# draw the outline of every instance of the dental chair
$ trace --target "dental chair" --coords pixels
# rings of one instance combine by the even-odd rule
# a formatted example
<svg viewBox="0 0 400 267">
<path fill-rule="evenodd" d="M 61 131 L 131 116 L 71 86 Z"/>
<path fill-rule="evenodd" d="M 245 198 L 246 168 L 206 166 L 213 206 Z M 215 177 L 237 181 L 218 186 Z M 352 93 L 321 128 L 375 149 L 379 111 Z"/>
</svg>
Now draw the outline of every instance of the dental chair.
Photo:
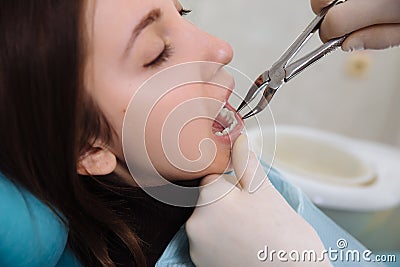
<svg viewBox="0 0 400 267">
<path fill-rule="evenodd" d="M 67 247 L 68 230 L 61 221 L 47 206 L 26 190 L 11 181 L 6 177 L 0 173 L 0 267 L 26 267 L 36 266 L 45 267 L 49 266 L 66 267 L 70 267 L 81 266 L 74 256 Z"/>
</svg>

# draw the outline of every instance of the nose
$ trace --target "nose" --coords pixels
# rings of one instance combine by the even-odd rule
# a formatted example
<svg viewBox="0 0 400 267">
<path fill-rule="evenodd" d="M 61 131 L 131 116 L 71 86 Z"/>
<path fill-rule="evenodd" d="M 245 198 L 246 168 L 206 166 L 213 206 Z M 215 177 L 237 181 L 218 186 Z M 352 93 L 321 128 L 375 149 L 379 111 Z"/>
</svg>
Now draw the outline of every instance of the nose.
<svg viewBox="0 0 400 267">
<path fill-rule="evenodd" d="M 225 41 L 218 38 L 214 36 L 208 34 L 208 39 L 209 41 L 207 47 L 207 52 L 206 56 L 208 61 L 216 62 L 225 65 L 229 64 L 232 60 L 233 58 L 233 49 L 231 45 Z"/>
<path fill-rule="evenodd" d="M 227 42 L 212 35 L 205 33 L 208 35 L 207 52 L 205 53 L 206 61 L 211 62 L 215 62 L 219 65 L 214 65 L 210 68 L 208 68 L 208 72 L 214 70 L 213 73 L 210 73 L 211 79 L 214 83 L 222 86 L 223 87 L 217 87 L 224 90 L 218 90 L 217 98 L 221 100 L 221 102 L 226 102 L 232 93 L 234 85 L 234 79 L 231 74 L 222 68 L 223 65 L 228 65 L 232 61 L 233 57 L 233 49 L 231 45 Z M 214 92 L 214 96 L 216 96 L 217 92 Z"/>
</svg>

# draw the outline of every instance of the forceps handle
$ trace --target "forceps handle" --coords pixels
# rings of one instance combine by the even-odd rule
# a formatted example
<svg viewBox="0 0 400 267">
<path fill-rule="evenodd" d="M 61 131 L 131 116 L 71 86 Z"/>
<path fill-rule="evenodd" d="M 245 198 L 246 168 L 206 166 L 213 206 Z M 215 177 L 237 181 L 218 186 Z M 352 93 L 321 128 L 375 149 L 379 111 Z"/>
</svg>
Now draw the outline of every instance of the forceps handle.
<svg viewBox="0 0 400 267">
<path fill-rule="evenodd" d="M 288 49 L 284 53 L 278 60 L 274 65 L 278 68 L 285 68 L 288 63 L 294 58 L 304 45 L 312 36 L 319 28 L 322 22 L 330 8 L 338 4 L 345 2 L 345 0 L 336 0 L 322 10 L 312 21 L 300 35 L 296 39 Z"/>
<path fill-rule="evenodd" d="M 293 78 L 311 65 L 319 60 L 342 45 L 344 41 L 349 35 L 344 36 L 339 38 L 333 39 L 325 43 L 315 50 L 309 53 L 296 61 L 285 67 L 286 76 L 285 78 L 285 82 L 289 81 Z"/>
</svg>

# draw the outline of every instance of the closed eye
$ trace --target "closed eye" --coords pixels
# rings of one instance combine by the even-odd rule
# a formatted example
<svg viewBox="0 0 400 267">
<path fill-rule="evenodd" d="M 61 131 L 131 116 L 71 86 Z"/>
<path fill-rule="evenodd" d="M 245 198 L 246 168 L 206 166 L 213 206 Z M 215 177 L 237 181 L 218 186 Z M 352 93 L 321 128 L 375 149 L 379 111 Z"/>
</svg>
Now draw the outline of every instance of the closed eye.
<svg viewBox="0 0 400 267">
<path fill-rule="evenodd" d="M 169 59 L 173 52 L 172 46 L 170 45 L 165 45 L 164 49 L 163 50 L 155 59 L 150 62 L 145 64 L 144 67 L 146 68 L 151 67 L 149 68 L 154 68 L 159 66 L 163 63 L 167 61 Z"/>
</svg>

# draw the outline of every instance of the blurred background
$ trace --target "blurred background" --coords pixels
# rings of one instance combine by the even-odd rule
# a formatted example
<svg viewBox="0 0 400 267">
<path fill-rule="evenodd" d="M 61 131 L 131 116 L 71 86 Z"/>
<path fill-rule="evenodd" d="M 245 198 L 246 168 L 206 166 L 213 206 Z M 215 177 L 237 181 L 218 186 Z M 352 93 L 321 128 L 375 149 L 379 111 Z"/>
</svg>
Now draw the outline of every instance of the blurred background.
<svg viewBox="0 0 400 267">
<path fill-rule="evenodd" d="M 270 106 L 278 124 L 296 124 L 326 130 L 353 137 L 380 142 L 400 148 L 400 123 L 398 118 L 400 114 L 400 48 L 383 51 L 364 51 L 352 53 L 336 51 L 285 85 L 276 95 Z M 314 17 L 308 0 L 234 0 L 182 0 L 184 7 L 194 10 L 188 17 L 199 27 L 229 42 L 234 48 L 235 56 L 231 65 L 253 79 L 272 65 Z M 321 44 L 317 33 L 310 41 L 304 50 L 310 51 Z"/>
</svg>

